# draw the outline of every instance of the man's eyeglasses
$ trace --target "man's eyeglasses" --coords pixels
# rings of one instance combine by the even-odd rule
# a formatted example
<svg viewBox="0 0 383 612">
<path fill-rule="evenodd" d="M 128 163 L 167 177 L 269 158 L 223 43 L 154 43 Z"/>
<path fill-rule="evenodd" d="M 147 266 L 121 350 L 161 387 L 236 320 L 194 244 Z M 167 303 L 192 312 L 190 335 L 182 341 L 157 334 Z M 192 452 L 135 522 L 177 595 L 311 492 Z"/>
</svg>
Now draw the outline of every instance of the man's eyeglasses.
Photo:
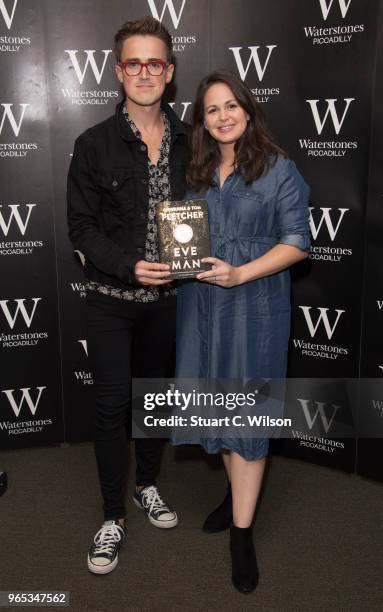
<svg viewBox="0 0 383 612">
<path fill-rule="evenodd" d="M 154 59 L 147 62 L 141 62 L 137 60 L 128 60 L 124 62 L 119 62 L 118 64 L 125 72 L 129 76 L 138 76 L 141 72 L 144 65 L 151 76 L 160 76 L 168 65 L 165 61 L 158 59 Z"/>
</svg>

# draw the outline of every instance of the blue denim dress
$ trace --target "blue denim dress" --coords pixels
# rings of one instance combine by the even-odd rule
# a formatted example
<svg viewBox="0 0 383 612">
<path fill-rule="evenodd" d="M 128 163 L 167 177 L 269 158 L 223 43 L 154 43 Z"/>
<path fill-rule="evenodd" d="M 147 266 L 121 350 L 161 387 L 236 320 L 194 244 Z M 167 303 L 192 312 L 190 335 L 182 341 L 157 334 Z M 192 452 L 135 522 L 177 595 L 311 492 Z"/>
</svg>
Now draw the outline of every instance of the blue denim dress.
<svg viewBox="0 0 383 612">
<path fill-rule="evenodd" d="M 286 374 L 288 345 L 290 329 L 290 271 L 286 269 L 278 273 L 231 288 L 224 288 L 195 280 L 180 282 L 177 304 L 177 378 L 284 378 Z M 294 246 L 307 251 L 310 245 L 308 200 L 309 189 L 291 160 L 277 156 L 266 174 L 247 186 L 240 173 L 232 173 L 221 188 L 216 174 L 213 186 L 204 194 L 189 194 L 190 199 L 204 198 L 208 200 L 211 243 L 211 254 L 235 266 L 240 266 L 263 255 L 278 243 Z M 235 451 L 248 460 L 260 459 L 268 453 L 268 440 L 260 438 L 241 439 L 203 438 L 198 441 L 208 453 L 216 453 L 225 448 Z M 183 444 L 191 441 L 179 439 L 178 434 L 173 439 L 173 444 Z"/>
</svg>

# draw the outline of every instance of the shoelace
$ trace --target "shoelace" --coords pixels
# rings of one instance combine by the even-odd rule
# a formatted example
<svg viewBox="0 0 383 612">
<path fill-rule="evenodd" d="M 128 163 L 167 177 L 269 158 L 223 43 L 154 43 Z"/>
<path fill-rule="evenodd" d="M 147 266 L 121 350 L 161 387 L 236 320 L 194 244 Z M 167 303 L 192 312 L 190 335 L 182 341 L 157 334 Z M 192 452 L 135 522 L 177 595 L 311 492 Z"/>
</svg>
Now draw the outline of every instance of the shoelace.
<svg viewBox="0 0 383 612">
<path fill-rule="evenodd" d="M 113 524 L 111 525 L 103 525 L 101 529 L 97 533 L 94 538 L 94 542 L 96 546 L 95 552 L 99 553 L 112 553 L 114 544 L 122 539 L 124 535 L 123 528 L 119 525 Z"/>
<path fill-rule="evenodd" d="M 143 500 L 145 507 L 149 507 L 149 512 L 152 513 L 153 511 L 164 510 L 168 510 L 168 506 L 166 504 L 161 498 L 158 491 L 157 487 L 153 486 L 145 488 L 142 494 Z"/>
</svg>

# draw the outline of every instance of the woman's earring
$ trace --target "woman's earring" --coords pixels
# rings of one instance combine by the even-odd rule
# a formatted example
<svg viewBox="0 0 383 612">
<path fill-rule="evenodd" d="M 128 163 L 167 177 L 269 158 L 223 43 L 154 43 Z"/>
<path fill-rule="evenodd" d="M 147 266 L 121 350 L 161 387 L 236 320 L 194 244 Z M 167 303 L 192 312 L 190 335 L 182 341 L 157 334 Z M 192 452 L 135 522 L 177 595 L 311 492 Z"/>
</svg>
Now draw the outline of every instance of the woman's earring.
<svg viewBox="0 0 383 612">
<path fill-rule="evenodd" d="M 246 120 L 249 121 L 250 119 L 250 115 L 247 114 L 246 116 Z"/>
</svg>

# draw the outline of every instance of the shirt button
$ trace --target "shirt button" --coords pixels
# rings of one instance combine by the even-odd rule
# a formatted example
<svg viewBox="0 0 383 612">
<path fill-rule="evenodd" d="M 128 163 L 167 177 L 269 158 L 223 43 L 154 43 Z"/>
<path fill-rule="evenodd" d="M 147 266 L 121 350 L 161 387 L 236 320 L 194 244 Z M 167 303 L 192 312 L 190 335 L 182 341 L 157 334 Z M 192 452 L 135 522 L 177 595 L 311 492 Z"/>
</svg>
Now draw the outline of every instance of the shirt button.
<svg viewBox="0 0 383 612">
<path fill-rule="evenodd" d="M 147 149 L 146 145 L 144 144 L 142 144 L 140 148 L 141 151 L 146 151 Z"/>
<path fill-rule="evenodd" d="M 118 185 L 118 181 L 114 180 L 112 183 L 113 188 L 114 187 L 117 187 Z"/>
<path fill-rule="evenodd" d="M 142 180 L 141 178 L 141 183 L 144 185 L 148 184 L 147 183 L 147 179 L 143 178 Z"/>
<path fill-rule="evenodd" d="M 142 254 L 144 249 L 142 247 L 138 247 L 137 250 L 138 253 L 141 254 Z"/>
</svg>

